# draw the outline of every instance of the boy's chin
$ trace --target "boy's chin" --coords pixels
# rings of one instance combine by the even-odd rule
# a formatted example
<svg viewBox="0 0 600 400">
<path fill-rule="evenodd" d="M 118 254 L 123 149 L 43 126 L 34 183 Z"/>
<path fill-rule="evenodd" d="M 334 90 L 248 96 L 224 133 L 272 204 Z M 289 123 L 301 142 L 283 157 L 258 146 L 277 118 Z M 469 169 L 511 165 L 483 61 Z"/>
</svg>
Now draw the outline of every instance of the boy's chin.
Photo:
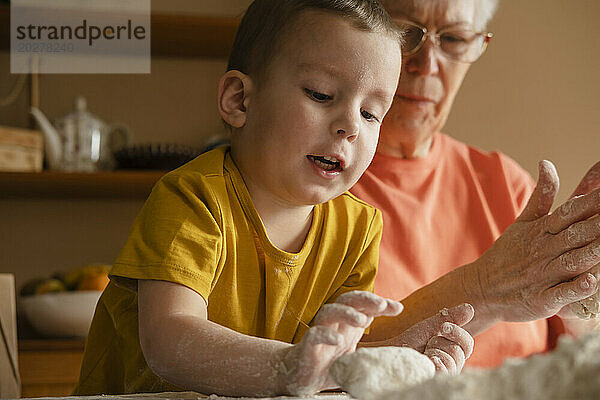
<svg viewBox="0 0 600 400">
<path fill-rule="evenodd" d="M 304 193 L 304 197 L 306 204 L 315 205 L 325 203 L 337 197 L 346 192 L 350 188 L 343 190 L 339 189 L 335 190 L 315 190 L 310 193 Z"/>
</svg>

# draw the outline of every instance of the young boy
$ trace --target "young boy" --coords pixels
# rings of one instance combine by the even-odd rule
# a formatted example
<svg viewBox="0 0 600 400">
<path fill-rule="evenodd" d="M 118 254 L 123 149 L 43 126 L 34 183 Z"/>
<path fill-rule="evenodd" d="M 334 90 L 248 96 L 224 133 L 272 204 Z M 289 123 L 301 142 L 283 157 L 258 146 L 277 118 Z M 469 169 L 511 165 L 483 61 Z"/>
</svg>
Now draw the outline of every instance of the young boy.
<svg viewBox="0 0 600 400">
<path fill-rule="evenodd" d="M 218 107 L 223 120 L 232 128 L 232 145 L 212 150 L 162 178 L 146 202 L 111 273 L 111 281 L 98 304 L 87 343 L 77 394 L 152 392 L 186 390 L 232 396 L 260 396 L 311 394 L 334 385 L 327 377 L 330 364 L 343 353 L 353 350 L 374 316 L 399 314 L 402 305 L 368 293 L 374 284 L 382 222 L 380 213 L 346 192 L 366 169 L 376 148 L 380 124 L 392 101 L 399 76 L 401 58 L 398 32 L 379 3 L 373 0 L 257 0 L 250 6 L 239 28 L 228 68 L 218 87 Z M 455 325 L 454 335 L 447 335 L 447 345 L 469 347 L 454 339 L 461 328 Z"/>
</svg>

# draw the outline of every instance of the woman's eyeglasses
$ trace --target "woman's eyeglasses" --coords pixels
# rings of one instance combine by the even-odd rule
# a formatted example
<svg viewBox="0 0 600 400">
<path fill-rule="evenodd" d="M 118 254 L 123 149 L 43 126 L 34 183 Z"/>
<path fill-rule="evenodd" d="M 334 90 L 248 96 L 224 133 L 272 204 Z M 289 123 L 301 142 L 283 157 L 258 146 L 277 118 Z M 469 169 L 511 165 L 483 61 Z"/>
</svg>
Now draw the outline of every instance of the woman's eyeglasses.
<svg viewBox="0 0 600 400">
<path fill-rule="evenodd" d="M 472 30 L 461 28 L 451 28 L 443 29 L 437 32 L 429 32 L 427 28 L 415 22 L 406 20 L 395 20 L 396 24 L 404 31 L 404 42 L 402 48 L 402 52 L 404 56 L 409 56 L 418 52 L 428 38 L 429 37 L 448 59 L 461 62 L 470 63 L 474 62 L 482 55 L 494 34 L 487 32 L 477 32 Z"/>
</svg>

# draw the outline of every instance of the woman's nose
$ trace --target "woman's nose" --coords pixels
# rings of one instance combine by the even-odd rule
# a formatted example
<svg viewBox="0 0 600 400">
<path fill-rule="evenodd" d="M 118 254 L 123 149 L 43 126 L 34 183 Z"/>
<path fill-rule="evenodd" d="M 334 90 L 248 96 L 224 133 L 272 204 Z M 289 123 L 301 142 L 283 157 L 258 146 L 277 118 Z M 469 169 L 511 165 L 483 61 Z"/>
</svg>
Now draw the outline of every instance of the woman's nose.
<svg viewBox="0 0 600 400">
<path fill-rule="evenodd" d="M 420 49 L 415 54 L 405 57 L 404 67 L 407 72 L 414 73 L 421 75 L 434 75 L 438 73 L 439 69 L 439 53 L 433 38 L 429 37 L 427 39 Z"/>
</svg>

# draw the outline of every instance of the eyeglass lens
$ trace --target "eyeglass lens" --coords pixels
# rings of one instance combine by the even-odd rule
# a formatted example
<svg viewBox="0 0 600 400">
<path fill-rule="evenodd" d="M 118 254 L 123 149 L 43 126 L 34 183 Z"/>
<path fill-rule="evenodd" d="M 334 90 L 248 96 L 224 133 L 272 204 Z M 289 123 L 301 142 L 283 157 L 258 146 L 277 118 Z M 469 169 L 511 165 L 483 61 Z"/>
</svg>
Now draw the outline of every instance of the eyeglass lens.
<svg viewBox="0 0 600 400">
<path fill-rule="evenodd" d="M 443 52 L 451 58 L 464 61 L 473 61 L 480 56 L 485 44 L 485 37 L 478 33 L 466 30 L 450 30 L 437 33 L 437 42 Z M 425 31 L 421 27 L 407 24 L 400 24 L 404 30 L 404 53 L 411 54 L 417 50 L 424 40 Z"/>
<path fill-rule="evenodd" d="M 409 25 L 401 25 L 404 30 L 404 51 L 409 53 L 417 48 L 420 44 L 423 39 L 425 33 L 420 27 Z"/>
</svg>

